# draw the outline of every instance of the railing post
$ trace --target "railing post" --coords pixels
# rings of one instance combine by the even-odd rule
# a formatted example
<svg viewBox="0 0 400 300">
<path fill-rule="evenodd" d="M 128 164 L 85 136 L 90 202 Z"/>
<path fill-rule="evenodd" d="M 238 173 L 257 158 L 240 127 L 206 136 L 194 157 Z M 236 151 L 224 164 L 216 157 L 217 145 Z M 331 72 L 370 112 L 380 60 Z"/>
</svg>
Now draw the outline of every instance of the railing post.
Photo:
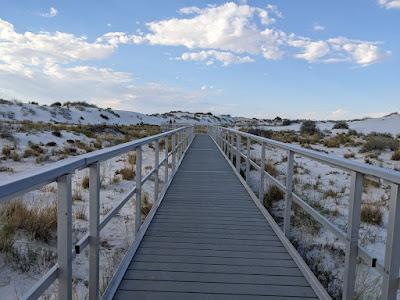
<svg viewBox="0 0 400 300">
<path fill-rule="evenodd" d="M 142 168 L 142 148 L 139 146 L 136 150 L 136 189 L 135 210 L 135 226 L 134 231 L 135 229 L 135 235 L 137 234 L 136 233 L 139 229 L 141 225 L 141 194 L 142 196 L 141 190 L 142 180 L 141 176 Z"/>
<path fill-rule="evenodd" d="M 100 196 L 100 163 L 97 162 L 89 166 L 89 300 L 95 300 L 99 299 L 99 218 Z"/>
<path fill-rule="evenodd" d="M 233 160 L 233 134 L 231 133 L 229 133 L 229 156 L 231 163 Z"/>
<path fill-rule="evenodd" d="M 347 231 L 347 241 L 345 257 L 345 265 L 343 293 L 343 300 L 350 300 L 354 299 L 355 293 L 356 269 L 358 250 L 358 242 L 360 221 L 361 209 L 361 203 L 363 187 L 363 174 L 353 171 L 352 170 L 351 179 L 350 194 L 349 209 Z"/>
<path fill-rule="evenodd" d="M 172 172 L 174 172 L 176 163 L 176 151 L 175 147 L 176 143 L 176 136 L 174 132 L 172 135 Z"/>
<path fill-rule="evenodd" d="M 390 198 L 388 222 L 387 230 L 386 251 L 385 249 L 384 268 L 385 274 L 383 279 L 381 299 L 386 299 L 393 300 L 397 297 L 399 273 L 400 261 L 400 217 L 399 219 L 400 211 L 400 186 L 393 183 L 391 185 L 391 194 Z"/>
<path fill-rule="evenodd" d="M 259 200 L 262 204 L 263 203 L 264 195 L 264 187 L 265 169 L 265 144 L 266 143 L 262 142 L 261 149 L 261 153 L 260 172 L 260 176 L 259 195 Z"/>
<path fill-rule="evenodd" d="M 71 180 L 71 173 L 57 178 L 57 185 L 58 194 L 57 198 L 58 202 L 57 211 L 57 250 L 59 270 L 58 280 L 59 284 L 58 289 L 58 299 L 63 300 L 72 300 L 72 203 Z"/>
<path fill-rule="evenodd" d="M 241 138 L 240 134 L 236 134 L 236 166 L 236 170 L 239 174 L 240 171 L 241 163 Z"/>
<path fill-rule="evenodd" d="M 289 236 L 290 230 L 291 212 L 292 202 L 293 182 L 294 152 L 289 150 L 288 155 L 287 165 L 286 178 L 286 187 L 285 202 L 284 223 L 284 232 L 287 237 Z"/>
<path fill-rule="evenodd" d="M 165 171 L 164 169 L 165 175 L 164 180 L 165 184 L 165 188 L 167 187 L 168 179 L 168 135 L 165 139 L 165 145 L 164 149 L 165 159 Z"/>
<path fill-rule="evenodd" d="M 247 137 L 246 150 L 246 182 L 248 185 L 249 181 L 250 165 L 250 145 L 251 147 L 250 139 L 251 138 Z"/>
<path fill-rule="evenodd" d="M 154 201 L 155 203 L 158 199 L 159 185 L 159 140 L 156 140 L 155 143 L 155 164 L 154 169 L 155 167 L 154 176 Z"/>
</svg>

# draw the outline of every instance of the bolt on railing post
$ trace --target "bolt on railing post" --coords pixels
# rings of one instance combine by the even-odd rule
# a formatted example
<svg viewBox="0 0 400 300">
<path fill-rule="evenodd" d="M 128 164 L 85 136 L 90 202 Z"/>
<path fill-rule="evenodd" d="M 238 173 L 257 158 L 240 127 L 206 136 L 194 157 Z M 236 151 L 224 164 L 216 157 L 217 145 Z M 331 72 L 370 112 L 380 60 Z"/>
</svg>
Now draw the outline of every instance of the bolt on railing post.
<svg viewBox="0 0 400 300">
<path fill-rule="evenodd" d="M 154 183 L 154 202 L 158 200 L 159 186 L 159 140 L 155 140 L 155 160 Z"/>
<path fill-rule="evenodd" d="M 142 167 L 142 148 L 139 146 L 136 150 L 136 187 L 135 208 L 135 229 L 134 227 L 135 236 L 141 225 L 141 197 L 142 193 L 141 188 L 142 182 L 141 184 L 142 178 L 141 179 Z"/>
<path fill-rule="evenodd" d="M 236 156 L 236 170 L 239 174 L 240 170 L 241 162 L 241 137 L 238 133 L 236 136 L 236 149 L 237 147 Z"/>
<path fill-rule="evenodd" d="M 71 173 L 57 178 L 57 198 L 58 202 L 57 211 L 57 258 L 59 267 L 58 282 L 58 299 L 63 300 L 72 300 L 72 202 L 71 179 Z"/>
<path fill-rule="evenodd" d="M 101 163 L 97 162 L 89 166 L 89 300 L 95 300 L 99 299 L 99 224 L 100 190 L 100 164 Z"/>
<path fill-rule="evenodd" d="M 250 139 L 251 138 L 247 137 L 246 152 L 246 183 L 249 183 L 250 164 L 250 145 L 251 147 Z"/>
<path fill-rule="evenodd" d="M 285 202 L 284 223 L 284 232 L 287 237 L 289 236 L 290 230 L 291 213 L 292 203 L 293 181 L 294 159 L 294 152 L 289 150 L 288 155 L 287 163 L 286 180 L 286 187 Z"/>
<path fill-rule="evenodd" d="M 265 144 L 266 143 L 262 142 L 261 149 L 261 153 L 260 172 L 260 176 L 259 195 L 259 200 L 262 204 L 263 203 L 264 195 L 264 187 L 265 169 Z"/>
<path fill-rule="evenodd" d="M 176 151 L 175 147 L 176 143 L 176 136 L 174 132 L 172 135 L 172 173 L 174 172 L 176 163 Z"/>
<path fill-rule="evenodd" d="M 400 211 L 400 185 L 392 183 L 391 186 L 391 191 L 389 207 L 389 212 L 387 230 L 387 236 L 384 263 L 384 270 L 385 274 L 383 279 L 381 299 L 386 299 L 393 300 L 397 297 L 399 273 L 400 261 L 400 217 L 399 219 Z"/>
<path fill-rule="evenodd" d="M 345 255 L 345 265 L 343 293 L 343 299 L 348 300 L 354 299 L 355 293 L 356 272 L 356 268 L 358 252 L 358 242 L 361 211 L 361 203 L 363 188 L 363 174 L 353 171 L 352 170 L 351 179 L 350 193 L 347 232 L 347 237 Z"/>
</svg>

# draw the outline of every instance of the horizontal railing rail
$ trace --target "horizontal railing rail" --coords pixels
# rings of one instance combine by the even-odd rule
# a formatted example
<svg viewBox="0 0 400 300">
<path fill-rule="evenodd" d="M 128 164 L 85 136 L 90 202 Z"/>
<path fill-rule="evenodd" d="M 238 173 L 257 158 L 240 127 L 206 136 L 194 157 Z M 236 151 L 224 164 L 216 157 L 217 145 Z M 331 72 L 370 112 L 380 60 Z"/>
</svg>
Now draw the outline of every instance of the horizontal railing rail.
<svg viewBox="0 0 400 300">
<path fill-rule="evenodd" d="M 249 183 L 249 175 L 251 166 L 259 172 L 260 180 L 258 194 L 259 200 L 262 204 L 264 193 L 265 180 L 274 183 L 285 194 L 285 204 L 283 232 L 288 237 L 290 230 L 291 207 L 293 202 L 297 204 L 315 220 L 345 244 L 345 265 L 343 293 L 343 299 L 353 299 L 355 295 L 356 267 L 358 257 L 370 266 L 375 268 L 383 276 L 382 291 L 382 299 L 396 299 L 397 292 L 399 287 L 400 247 L 400 172 L 370 165 L 321 153 L 311 150 L 232 129 L 218 126 L 209 126 L 209 133 L 221 149 L 236 167 L 236 171 L 240 173 L 242 166 L 242 157 L 244 161 L 244 170 L 246 182 Z M 350 172 L 351 176 L 349 210 L 347 232 L 344 232 L 315 209 L 293 191 L 293 175 L 295 154 L 304 157 Z M 387 239 L 383 264 L 358 243 L 361 211 L 361 201 L 363 189 L 363 180 L 365 176 L 373 176 L 384 180 L 390 183 L 390 192 L 389 215 L 387 229 Z M 265 158 L 266 146 L 276 148 L 287 151 L 287 163 L 285 184 L 282 183 L 265 170 L 266 157 Z M 250 154 L 251 144 L 255 142 L 261 145 L 260 165 L 251 159 Z M 243 142 L 242 138 L 246 140 L 245 147 L 242 147 Z"/>
<path fill-rule="evenodd" d="M 135 216 L 134 231 L 136 235 L 142 223 L 141 209 L 142 185 L 153 176 L 154 180 L 154 203 L 160 201 L 194 137 L 194 126 L 186 126 L 162 133 L 67 159 L 24 173 L 14 175 L 7 180 L 0 183 L 0 204 L 53 182 L 57 182 L 57 261 L 37 283 L 24 295 L 23 299 L 37 299 L 47 290 L 50 285 L 58 279 L 58 294 L 57 299 L 72 299 L 72 260 L 89 245 L 89 300 L 99 299 L 99 233 L 130 199 L 134 198 Z M 113 208 L 100 220 L 100 163 L 104 161 L 131 151 L 136 151 L 136 169 L 135 184 Z M 89 231 L 73 247 L 72 238 L 72 175 L 75 171 L 89 167 Z M 142 146 L 154 144 L 155 161 L 154 166 L 146 175 L 142 177 Z M 159 188 L 159 169 L 164 165 L 164 184 L 162 194 Z M 164 141 L 164 157 L 160 160 L 160 141 Z M 171 173 L 169 173 L 169 164 L 171 164 Z M 171 144 L 171 151 L 167 150 Z"/>
</svg>

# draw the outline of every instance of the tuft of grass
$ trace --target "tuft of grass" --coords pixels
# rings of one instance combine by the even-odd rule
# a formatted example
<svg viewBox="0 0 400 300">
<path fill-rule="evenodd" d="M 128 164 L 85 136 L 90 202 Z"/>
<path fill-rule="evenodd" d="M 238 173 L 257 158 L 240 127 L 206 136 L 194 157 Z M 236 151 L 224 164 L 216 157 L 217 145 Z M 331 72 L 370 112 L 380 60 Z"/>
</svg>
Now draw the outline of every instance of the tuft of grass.
<svg viewBox="0 0 400 300">
<path fill-rule="evenodd" d="M 8 158 L 10 157 L 13 150 L 13 149 L 14 148 L 9 145 L 4 145 L 2 149 L 2 155 L 6 156 Z"/>
<path fill-rule="evenodd" d="M 118 170 L 114 173 L 117 175 L 121 175 L 124 180 L 133 180 L 135 176 L 136 175 L 134 170 L 130 168 L 123 168 Z"/>
<path fill-rule="evenodd" d="M 275 185 L 271 185 L 267 191 L 264 196 L 263 203 L 264 207 L 267 209 L 273 208 L 272 207 L 273 203 L 283 199 L 284 197 L 284 193 Z"/>
<path fill-rule="evenodd" d="M 347 129 L 349 128 L 348 124 L 344 121 L 340 121 L 336 122 L 332 128 L 333 129 Z"/>
<path fill-rule="evenodd" d="M 152 205 L 149 200 L 149 196 L 148 193 L 144 192 L 143 194 L 142 192 L 141 203 L 141 212 L 143 220 L 146 217 L 150 211 L 152 207 Z"/>
<path fill-rule="evenodd" d="M 16 200 L 7 203 L 1 208 L 0 215 L 1 219 L 4 225 L 2 229 L 2 235 L 4 235 L 5 230 L 7 231 L 6 235 L 13 235 L 18 229 L 25 230 L 30 235 L 32 239 L 46 242 L 51 238 L 52 234 L 57 228 L 57 205 L 54 203 L 46 207 L 29 207 L 20 200 Z"/>
<path fill-rule="evenodd" d="M 274 164 L 270 161 L 269 161 L 266 163 L 264 168 L 267 173 L 274 177 L 278 176 L 279 175 L 279 171 L 276 168 Z"/>
<path fill-rule="evenodd" d="M 73 191 L 72 196 L 72 200 L 75 201 L 82 201 L 83 197 L 82 199 L 82 193 L 80 188 L 75 188 Z"/>
<path fill-rule="evenodd" d="M 391 160 L 399 161 L 400 159 L 400 150 L 396 150 L 393 154 L 392 153 Z"/>
<path fill-rule="evenodd" d="M 337 198 L 339 196 L 339 192 L 336 191 L 331 189 L 329 189 L 323 193 L 324 198 Z"/>
<path fill-rule="evenodd" d="M 342 156 L 347 159 L 354 158 L 355 158 L 355 153 L 351 152 L 352 153 L 346 153 Z"/>
<path fill-rule="evenodd" d="M 11 159 L 12 157 L 13 161 L 20 161 L 21 159 L 20 155 L 15 151 L 14 150 L 12 154 L 11 155 Z"/>
<path fill-rule="evenodd" d="M 84 206 L 82 205 L 80 205 L 78 209 L 75 210 L 75 214 L 74 214 L 76 219 L 83 220 L 87 220 L 86 211 Z"/>
<path fill-rule="evenodd" d="M 89 187 L 89 176 L 84 176 L 82 180 L 81 184 L 84 189 L 88 189 Z"/>
<path fill-rule="evenodd" d="M 369 223 L 370 224 L 375 225 L 379 225 L 382 223 L 383 217 L 382 210 L 381 212 L 380 208 L 375 205 L 369 204 L 363 204 L 361 210 L 361 222 Z"/>
<path fill-rule="evenodd" d="M 136 165 L 136 154 L 137 153 L 131 152 L 129 153 L 128 154 L 128 163 L 132 166 Z"/>
</svg>

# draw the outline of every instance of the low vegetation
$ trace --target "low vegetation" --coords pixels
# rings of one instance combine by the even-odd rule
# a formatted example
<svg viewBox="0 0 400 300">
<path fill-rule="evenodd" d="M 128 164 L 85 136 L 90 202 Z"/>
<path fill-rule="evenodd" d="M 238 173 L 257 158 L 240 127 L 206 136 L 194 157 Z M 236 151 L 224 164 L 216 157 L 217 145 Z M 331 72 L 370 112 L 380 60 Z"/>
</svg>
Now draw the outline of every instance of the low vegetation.
<svg viewBox="0 0 400 300">
<path fill-rule="evenodd" d="M 361 222 L 363 222 L 374 225 L 379 225 L 382 223 L 383 217 L 382 211 L 380 209 L 377 205 L 369 204 L 363 204 L 361 210 Z"/>
<path fill-rule="evenodd" d="M 284 193 L 275 185 L 271 185 L 268 189 L 266 193 L 264 195 L 263 204 L 266 209 L 271 209 L 274 203 L 284 198 Z"/>
</svg>

